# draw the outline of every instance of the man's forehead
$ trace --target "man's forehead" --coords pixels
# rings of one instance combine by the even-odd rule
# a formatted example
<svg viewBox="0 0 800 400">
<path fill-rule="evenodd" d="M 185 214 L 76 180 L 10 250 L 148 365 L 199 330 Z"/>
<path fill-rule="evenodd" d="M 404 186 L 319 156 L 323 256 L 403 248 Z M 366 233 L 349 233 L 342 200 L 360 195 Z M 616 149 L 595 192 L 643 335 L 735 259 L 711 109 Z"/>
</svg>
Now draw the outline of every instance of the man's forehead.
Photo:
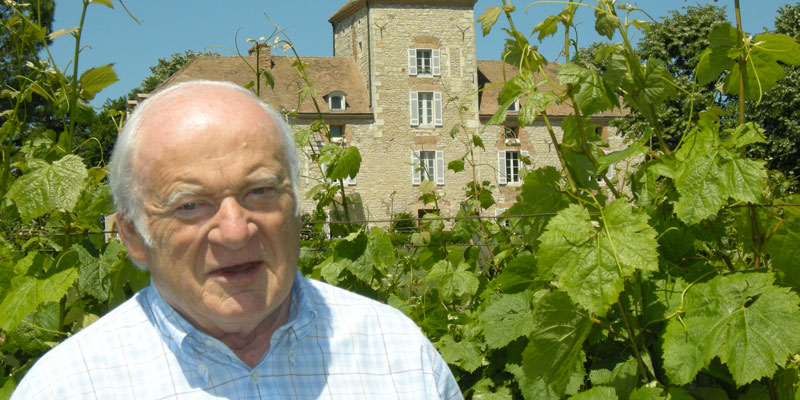
<svg viewBox="0 0 800 400">
<path fill-rule="evenodd" d="M 141 140 L 154 144 L 158 143 L 166 145 L 175 141 L 201 139 L 194 136 L 205 132 L 207 126 L 216 124 L 234 128 L 225 130 L 242 134 L 255 133 L 276 135 L 277 131 L 270 115 L 255 99 L 245 93 L 226 87 L 193 86 L 179 89 L 165 97 L 156 99 L 155 103 L 150 104 L 146 114 L 142 120 L 138 133 Z"/>
<path fill-rule="evenodd" d="M 156 103 L 151 103 L 139 127 L 137 148 L 134 162 L 142 162 L 141 167 L 158 160 L 166 161 L 178 152 L 206 149 L 210 147 L 212 151 L 224 151 L 226 143 L 232 142 L 239 146 L 251 146 L 259 144 L 268 144 L 272 147 L 277 143 L 283 144 L 282 136 L 269 113 L 249 95 L 227 87 L 194 86 L 180 89 L 166 97 L 155 99 Z"/>
</svg>

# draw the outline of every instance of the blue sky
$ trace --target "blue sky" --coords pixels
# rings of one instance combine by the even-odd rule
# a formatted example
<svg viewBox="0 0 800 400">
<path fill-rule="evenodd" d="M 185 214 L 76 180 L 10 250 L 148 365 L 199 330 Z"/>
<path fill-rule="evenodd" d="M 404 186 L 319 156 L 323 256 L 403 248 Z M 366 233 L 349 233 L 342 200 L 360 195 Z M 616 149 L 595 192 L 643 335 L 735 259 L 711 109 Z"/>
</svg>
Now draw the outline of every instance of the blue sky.
<svg viewBox="0 0 800 400">
<path fill-rule="evenodd" d="M 125 4 L 133 15 L 142 21 L 140 25 L 134 22 L 123 9 L 118 0 L 113 0 L 114 10 L 98 4 L 91 5 L 87 13 L 80 64 L 81 69 L 112 63 L 121 80 L 99 93 L 92 105 L 101 106 L 107 98 L 117 98 L 140 84 L 160 58 L 167 58 L 174 53 L 182 53 L 189 49 L 196 51 L 214 51 L 224 55 L 233 55 L 232 50 L 235 46 L 235 34 L 239 28 L 238 43 L 243 52 L 246 48 L 245 39 L 269 35 L 274 29 L 265 14 L 286 31 L 300 54 L 306 56 L 332 56 L 332 28 L 327 19 L 344 4 L 347 0 L 297 0 L 291 1 L 259 0 L 127 0 Z M 756 33 L 772 28 L 777 9 L 790 1 L 781 0 L 742 0 L 741 4 L 745 30 Z M 518 29 L 526 34 L 547 15 L 556 13 L 564 6 L 548 4 L 533 5 L 525 13 L 526 2 L 514 2 L 519 9 L 515 14 L 515 23 Z M 81 2 L 77 0 L 56 1 L 55 30 L 77 26 L 80 19 Z M 477 46 L 479 59 L 498 59 L 504 38 L 503 32 L 496 27 L 488 37 L 481 37 L 479 24 Z M 685 0 L 639 0 L 638 5 L 658 20 L 672 10 L 699 3 Z M 579 25 L 579 43 L 584 46 L 598 40 L 590 9 L 579 10 L 577 21 L 586 21 Z M 71 61 L 75 43 L 71 36 L 62 36 L 55 41 L 51 49 L 57 63 L 62 67 Z M 560 38 L 550 38 L 540 45 L 540 50 L 548 60 L 554 60 L 560 49 Z M 478 0 L 475 6 L 476 18 L 489 7 L 501 4 L 500 0 Z M 715 4 L 727 6 L 729 17 L 733 21 L 733 0 L 720 0 Z M 637 19 L 646 19 L 645 15 L 639 14 Z"/>
</svg>

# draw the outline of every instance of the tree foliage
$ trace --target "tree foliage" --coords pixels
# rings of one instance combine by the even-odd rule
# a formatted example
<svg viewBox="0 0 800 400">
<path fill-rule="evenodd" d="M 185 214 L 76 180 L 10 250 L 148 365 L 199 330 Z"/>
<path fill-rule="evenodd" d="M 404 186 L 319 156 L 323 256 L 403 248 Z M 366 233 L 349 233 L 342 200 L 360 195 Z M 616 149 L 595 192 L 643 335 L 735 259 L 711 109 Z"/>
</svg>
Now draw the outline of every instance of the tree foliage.
<svg viewBox="0 0 800 400">
<path fill-rule="evenodd" d="M 663 116 L 662 123 L 664 127 L 665 141 L 671 145 L 675 145 L 683 134 L 696 122 L 700 112 L 724 105 L 729 100 L 714 95 L 714 82 L 699 85 L 694 81 L 695 71 L 702 53 L 710 45 L 709 36 L 712 31 L 727 20 L 727 14 L 724 7 L 709 3 L 705 5 L 683 6 L 681 10 L 672 10 L 662 21 L 648 23 L 636 50 L 641 60 L 662 60 L 666 69 L 672 76 L 672 82 L 677 88 L 672 96 L 658 108 L 658 113 Z M 628 118 L 615 122 L 616 126 L 625 134 L 642 135 L 648 127 L 646 120 L 634 109 Z"/>
<path fill-rule="evenodd" d="M 779 80 L 771 91 L 764 93 L 760 102 L 748 101 L 748 114 L 761 125 L 765 132 L 767 139 L 764 144 L 753 149 L 753 155 L 766 160 L 768 167 L 779 171 L 792 180 L 791 186 L 795 192 L 800 188 L 800 66 L 788 65 L 785 70 L 785 75 Z M 784 34 L 800 40 L 800 2 L 793 5 L 787 4 L 778 9 L 778 16 L 775 21 L 775 33 Z"/>
</svg>

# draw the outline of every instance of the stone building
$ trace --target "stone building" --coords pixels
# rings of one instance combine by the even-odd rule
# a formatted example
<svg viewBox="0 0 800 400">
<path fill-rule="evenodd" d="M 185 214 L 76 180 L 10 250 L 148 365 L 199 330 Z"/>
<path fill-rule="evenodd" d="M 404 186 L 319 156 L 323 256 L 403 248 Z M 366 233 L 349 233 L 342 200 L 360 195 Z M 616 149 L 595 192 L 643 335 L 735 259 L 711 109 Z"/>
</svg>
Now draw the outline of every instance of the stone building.
<svg viewBox="0 0 800 400">
<path fill-rule="evenodd" d="M 421 216 L 431 208 L 419 201 L 421 181 L 429 180 L 435 183 L 440 200 L 438 205 L 442 215 L 455 215 L 473 178 L 494 183 L 497 206 L 489 212 L 497 213 L 513 204 L 522 180 L 523 158 L 530 158 L 530 168 L 560 165 L 544 124 L 519 127 L 515 113 L 520 104 L 511 105 L 505 125 L 488 125 L 487 121 L 498 109 L 499 86 L 491 86 L 514 74 L 514 68 L 499 61 L 477 61 L 474 5 L 477 0 L 350 0 L 329 19 L 333 29 L 334 57 L 302 57 L 308 77 L 317 95 L 299 102 L 298 90 L 304 85 L 290 58 L 280 49 L 262 45 L 247 57 L 200 56 L 190 61 L 163 85 L 195 79 L 225 80 L 245 85 L 254 80 L 253 66 L 257 63 L 274 77 L 274 88 L 261 81 L 260 97 L 279 110 L 293 113 L 290 122 L 297 130 L 307 129 L 321 115 L 330 128 L 333 141 L 358 148 L 362 158 L 360 171 L 355 179 L 346 180 L 346 192 L 353 195 L 357 217 L 383 221 L 399 211 Z M 478 134 L 485 148 L 474 152 L 477 169 L 456 173 L 447 169 L 448 163 L 463 156 L 468 150 L 466 138 Z M 319 168 L 309 160 L 310 147 L 303 150 L 300 188 L 305 193 L 321 179 Z M 565 105 L 556 105 L 547 110 L 556 126 L 572 109 Z M 613 149 L 619 145 L 622 139 L 613 135 L 611 129 L 600 127 Z M 604 127 L 613 115 L 593 116 L 593 122 Z M 302 209 L 312 209 L 315 205 L 302 194 Z M 450 134 L 456 125 L 460 129 L 454 138 Z M 310 143 L 317 146 L 324 144 L 322 139 Z M 555 77 L 555 65 L 547 65 Z"/>
</svg>

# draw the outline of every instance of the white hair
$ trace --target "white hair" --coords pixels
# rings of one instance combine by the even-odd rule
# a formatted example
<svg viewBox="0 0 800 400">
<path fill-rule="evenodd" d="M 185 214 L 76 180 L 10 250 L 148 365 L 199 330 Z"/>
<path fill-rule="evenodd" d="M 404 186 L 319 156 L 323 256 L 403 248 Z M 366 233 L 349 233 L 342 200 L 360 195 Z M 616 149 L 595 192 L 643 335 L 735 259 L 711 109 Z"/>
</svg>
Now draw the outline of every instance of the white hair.
<svg viewBox="0 0 800 400">
<path fill-rule="evenodd" d="M 176 96 L 188 89 L 201 86 L 226 88 L 245 94 L 265 110 L 280 133 L 284 143 L 284 150 L 288 164 L 290 180 L 295 201 L 295 217 L 300 215 L 300 205 L 297 184 L 299 177 L 299 158 L 292 131 L 282 114 L 261 100 L 250 91 L 231 82 L 197 80 L 177 84 L 166 88 L 149 97 L 134 109 L 118 136 L 110 159 L 108 176 L 111 193 L 117 214 L 130 221 L 147 246 L 154 247 L 155 245 L 148 229 L 135 177 L 134 158 L 141 139 L 140 129 L 143 122 L 150 113 L 158 110 L 156 103 Z M 134 261 L 137 266 L 147 270 L 147 266 Z"/>
</svg>

